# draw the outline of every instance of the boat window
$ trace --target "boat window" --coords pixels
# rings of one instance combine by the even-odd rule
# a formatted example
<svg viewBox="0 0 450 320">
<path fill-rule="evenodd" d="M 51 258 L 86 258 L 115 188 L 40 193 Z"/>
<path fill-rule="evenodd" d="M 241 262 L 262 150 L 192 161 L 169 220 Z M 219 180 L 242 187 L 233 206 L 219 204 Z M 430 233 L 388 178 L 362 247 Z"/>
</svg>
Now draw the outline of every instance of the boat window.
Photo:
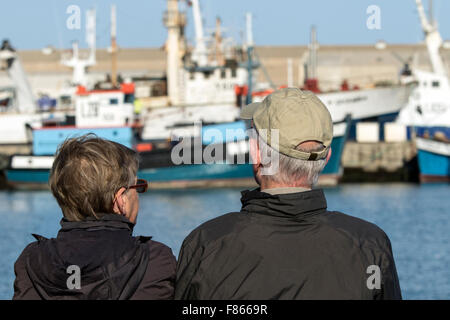
<svg viewBox="0 0 450 320">
<path fill-rule="evenodd" d="M 133 103 L 134 101 L 134 94 L 125 94 L 124 97 L 124 103 Z"/>
<path fill-rule="evenodd" d="M 71 96 L 67 95 L 64 95 L 60 96 L 60 104 L 66 106 L 71 104 L 72 102 Z"/>
<path fill-rule="evenodd" d="M 117 105 L 118 103 L 118 99 L 116 98 L 111 98 L 113 99 L 109 99 L 109 104 L 112 105 Z"/>
<path fill-rule="evenodd" d="M 432 83 L 432 87 L 439 87 L 440 85 L 439 81 L 433 81 Z"/>
<path fill-rule="evenodd" d="M 221 69 L 221 77 L 222 79 L 226 78 L 226 70 L 225 69 Z"/>
<path fill-rule="evenodd" d="M 236 78 L 237 75 L 236 68 L 232 68 L 231 71 L 231 76 L 232 78 Z"/>
</svg>

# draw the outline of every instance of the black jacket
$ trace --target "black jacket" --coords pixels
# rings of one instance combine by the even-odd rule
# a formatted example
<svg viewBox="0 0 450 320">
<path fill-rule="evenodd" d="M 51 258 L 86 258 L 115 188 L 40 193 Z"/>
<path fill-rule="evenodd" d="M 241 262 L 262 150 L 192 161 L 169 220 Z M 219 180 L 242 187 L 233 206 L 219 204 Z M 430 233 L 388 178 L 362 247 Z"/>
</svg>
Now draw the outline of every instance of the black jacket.
<svg viewBox="0 0 450 320">
<path fill-rule="evenodd" d="M 26 247 L 16 262 L 14 268 L 16 276 L 14 284 L 14 299 L 173 299 L 176 261 L 170 248 L 158 242 L 152 241 L 150 237 L 132 237 L 132 230 L 134 225 L 125 218 L 116 214 L 106 214 L 99 220 L 90 219 L 80 222 L 72 222 L 62 219 L 61 228 L 56 238 L 48 239 L 34 235 L 39 240 L 30 244 Z M 74 278 L 68 279 L 76 272 L 68 266 L 78 266 L 80 271 L 80 289 L 74 288 Z"/>
<path fill-rule="evenodd" d="M 277 195 L 272 195 L 256 190 L 242 192 L 242 212 L 230 213 L 208 221 L 196 229 L 185 239 L 180 252 L 177 268 L 175 299 L 401 299 L 401 293 L 390 242 L 386 234 L 374 224 L 337 212 L 328 211 L 323 191 L 319 189 L 305 192 Z M 378 266 L 381 272 L 373 271 Z M 380 281 L 376 282 L 377 274 Z"/>
</svg>

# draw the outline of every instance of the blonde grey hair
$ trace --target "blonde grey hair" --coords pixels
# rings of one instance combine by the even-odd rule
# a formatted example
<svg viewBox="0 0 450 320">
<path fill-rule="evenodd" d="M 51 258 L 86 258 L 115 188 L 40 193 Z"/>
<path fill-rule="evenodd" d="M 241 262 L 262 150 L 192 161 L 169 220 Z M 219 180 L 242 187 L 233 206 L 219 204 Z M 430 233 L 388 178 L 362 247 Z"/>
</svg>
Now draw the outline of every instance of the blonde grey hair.
<svg viewBox="0 0 450 320">
<path fill-rule="evenodd" d="M 138 160 L 136 152 L 118 143 L 99 138 L 92 134 L 88 134 L 77 138 L 68 139 L 59 147 L 50 173 L 49 184 L 52 192 L 63 212 L 64 217 L 70 221 L 80 221 L 91 216 L 99 219 L 104 213 L 113 213 L 113 203 L 116 192 L 122 187 L 134 183 L 138 168 Z"/>
<path fill-rule="evenodd" d="M 293 158 L 279 152 L 267 144 L 254 128 L 253 137 L 257 137 L 260 153 L 261 162 L 264 167 L 272 165 L 273 161 L 278 161 L 278 168 L 272 172 L 268 171 L 270 174 L 260 176 L 260 178 L 264 179 L 284 185 L 312 187 L 317 184 L 320 172 L 323 170 L 327 162 L 326 159 L 322 159 L 313 161 Z M 325 147 L 320 143 L 319 142 L 308 147 L 300 145 L 296 147 L 297 150 L 305 152 L 321 152 Z"/>
</svg>

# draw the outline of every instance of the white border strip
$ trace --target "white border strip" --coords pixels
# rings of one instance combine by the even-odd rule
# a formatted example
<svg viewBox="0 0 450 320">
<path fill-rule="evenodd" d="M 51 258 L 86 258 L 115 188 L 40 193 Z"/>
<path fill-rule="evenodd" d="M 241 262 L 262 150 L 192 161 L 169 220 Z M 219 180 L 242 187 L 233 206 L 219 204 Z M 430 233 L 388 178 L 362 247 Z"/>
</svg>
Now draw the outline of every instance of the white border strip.
<svg viewBox="0 0 450 320">
<path fill-rule="evenodd" d="M 450 157 L 450 143 L 441 142 L 427 139 L 420 138 L 416 138 L 416 145 L 418 149 L 434 153 L 445 156 Z"/>
<path fill-rule="evenodd" d="M 54 160 L 54 156 L 31 156 L 13 155 L 11 161 L 11 168 L 14 169 L 51 169 Z"/>
</svg>

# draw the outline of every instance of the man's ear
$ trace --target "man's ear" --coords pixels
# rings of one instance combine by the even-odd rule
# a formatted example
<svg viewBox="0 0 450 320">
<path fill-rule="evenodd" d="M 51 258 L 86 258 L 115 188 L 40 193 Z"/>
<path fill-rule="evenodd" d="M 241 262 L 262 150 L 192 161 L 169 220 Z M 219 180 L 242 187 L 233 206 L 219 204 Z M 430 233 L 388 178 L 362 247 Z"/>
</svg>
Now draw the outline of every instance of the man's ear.
<svg viewBox="0 0 450 320">
<path fill-rule="evenodd" d="M 330 146 L 326 159 L 326 163 L 328 163 L 328 162 L 331 157 L 332 151 L 331 147 Z"/>
<path fill-rule="evenodd" d="M 254 138 L 250 138 L 249 140 L 250 148 L 250 154 L 252 162 L 254 165 L 259 166 L 261 163 L 261 158 L 260 151 L 258 143 L 258 140 Z"/>
</svg>

